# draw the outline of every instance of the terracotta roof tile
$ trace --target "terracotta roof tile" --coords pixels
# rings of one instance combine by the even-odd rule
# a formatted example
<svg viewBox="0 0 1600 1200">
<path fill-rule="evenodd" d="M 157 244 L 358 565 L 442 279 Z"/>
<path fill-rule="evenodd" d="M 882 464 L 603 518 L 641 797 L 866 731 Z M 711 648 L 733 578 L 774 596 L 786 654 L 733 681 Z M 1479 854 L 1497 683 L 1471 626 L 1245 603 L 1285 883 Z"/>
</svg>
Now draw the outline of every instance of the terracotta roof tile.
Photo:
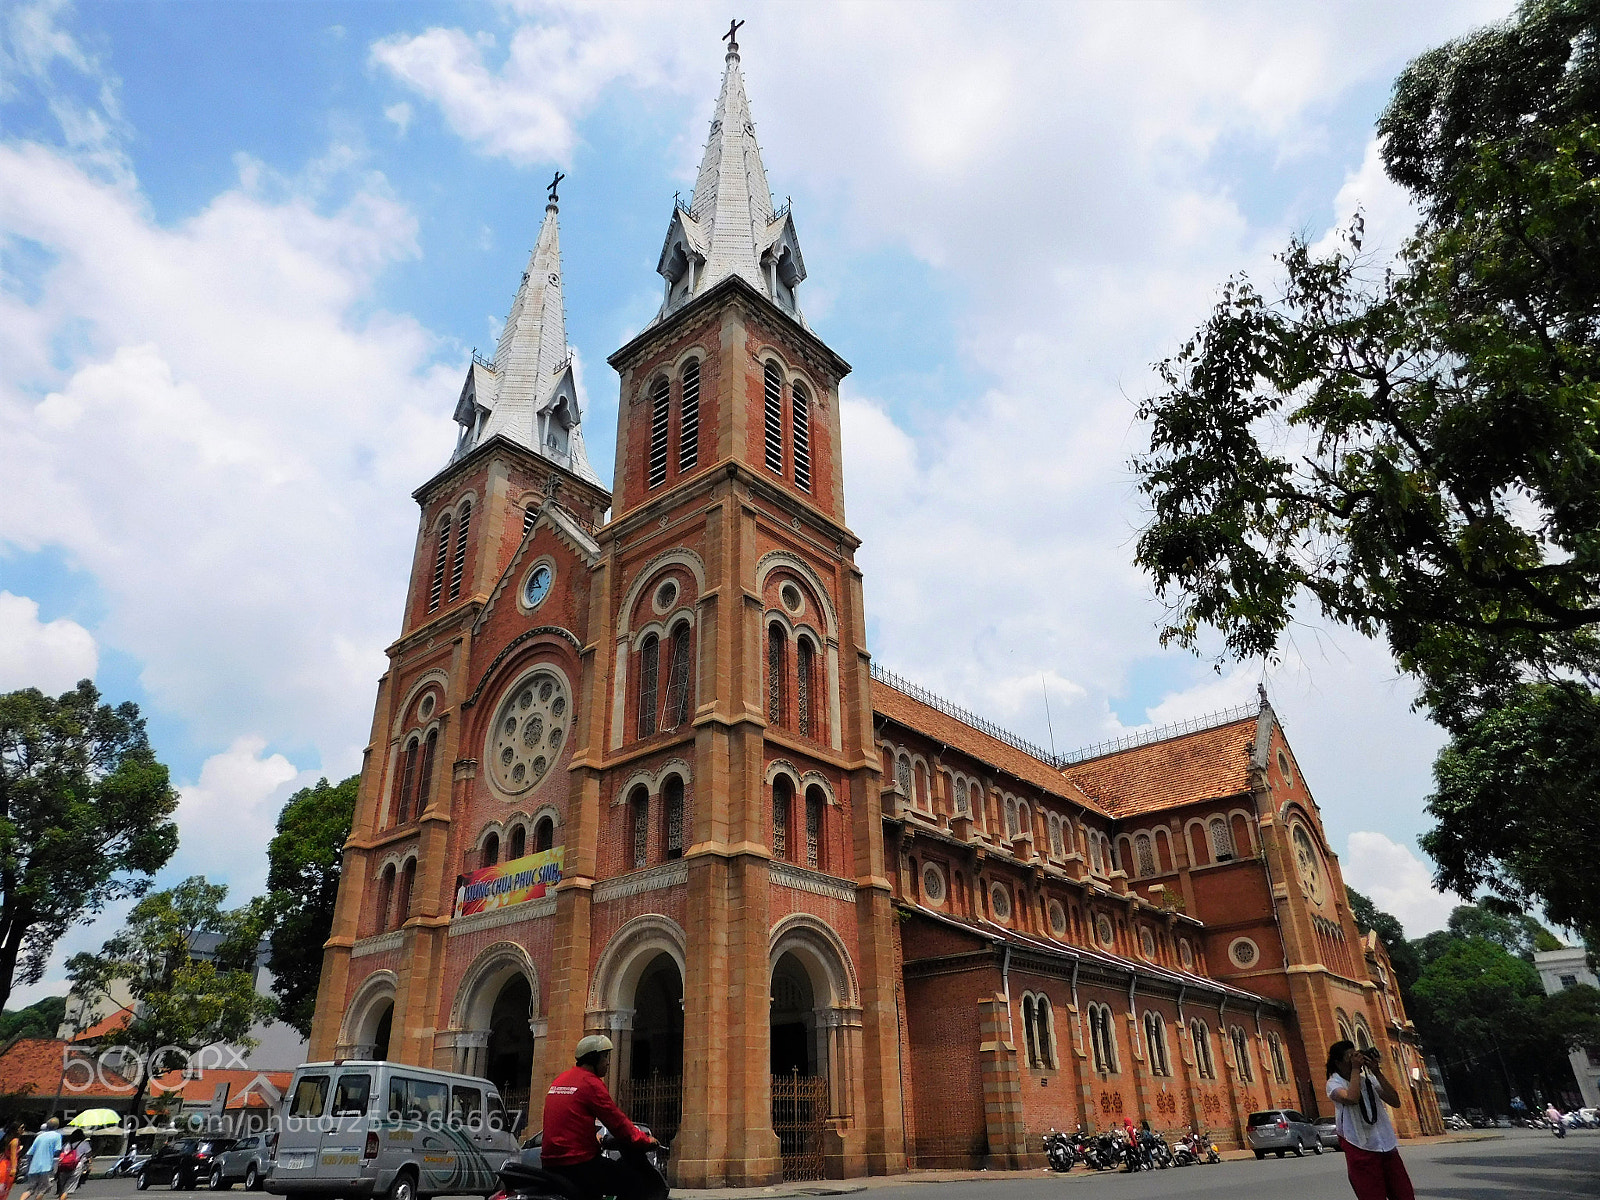
<svg viewBox="0 0 1600 1200">
<path fill-rule="evenodd" d="M 1257 718 L 1252 717 L 1068 765 L 1065 774 L 1100 805 L 1118 819 L 1244 793 L 1249 790 L 1249 767 L 1255 742 Z"/>
<path fill-rule="evenodd" d="M 132 1007 L 124 1006 L 96 1022 L 79 1033 L 73 1038 L 73 1042 L 82 1042 L 93 1041 L 109 1033 L 121 1030 L 132 1020 L 133 1012 Z"/>
<path fill-rule="evenodd" d="M 71 1043 L 61 1039 L 19 1038 L 0 1051 L 0 1092 L 56 1097 L 69 1089 L 74 1096 L 88 1098 L 130 1098 L 134 1089 L 132 1083 L 102 1065 L 95 1064 L 89 1056 L 71 1048 Z M 91 1072 L 74 1070 L 63 1088 L 64 1053 L 96 1069 Z"/>
</svg>

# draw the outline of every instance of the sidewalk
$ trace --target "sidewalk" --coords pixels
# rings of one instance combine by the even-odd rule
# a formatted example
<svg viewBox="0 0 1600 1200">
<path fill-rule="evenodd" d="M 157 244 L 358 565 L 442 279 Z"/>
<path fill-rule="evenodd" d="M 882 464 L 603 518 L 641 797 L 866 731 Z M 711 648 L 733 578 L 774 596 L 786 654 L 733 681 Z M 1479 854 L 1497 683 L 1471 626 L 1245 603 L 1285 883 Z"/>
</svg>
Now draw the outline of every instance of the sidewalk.
<svg viewBox="0 0 1600 1200">
<path fill-rule="evenodd" d="M 998 1182 L 1053 1175 L 1047 1168 L 1023 1170 L 918 1170 L 896 1175 L 774 1184 L 765 1187 L 702 1189 L 673 1188 L 673 1200 L 781 1200 L 792 1197 L 841 1196 L 873 1190 L 928 1184 L 970 1183 L 988 1181 Z M 1445 1142 L 1471 1142 L 1493 1140 L 1504 1137 L 1501 1131 L 1473 1130 L 1442 1135 L 1404 1140 L 1403 1146 L 1428 1145 Z M 1250 1150 L 1232 1150 L 1221 1153 L 1223 1161 L 1250 1159 L 1254 1156 Z M 1091 1178 L 1101 1173 L 1076 1169 L 1059 1179 Z"/>
</svg>

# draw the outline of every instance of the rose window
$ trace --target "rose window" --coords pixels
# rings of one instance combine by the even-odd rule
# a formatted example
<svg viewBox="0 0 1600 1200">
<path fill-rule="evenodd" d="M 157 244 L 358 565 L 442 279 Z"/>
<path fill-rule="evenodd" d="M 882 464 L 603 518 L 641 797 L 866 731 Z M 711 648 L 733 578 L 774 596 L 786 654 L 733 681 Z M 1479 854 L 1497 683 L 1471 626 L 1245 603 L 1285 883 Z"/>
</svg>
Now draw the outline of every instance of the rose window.
<svg viewBox="0 0 1600 1200">
<path fill-rule="evenodd" d="M 1292 840 L 1298 876 L 1306 894 L 1315 904 L 1322 901 L 1322 887 L 1320 866 L 1317 853 L 1310 836 L 1304 826 L 1297 824 L 1292 827 Z"/>
<path fill-rule="evenodd" d="M 543 780 L 558 757 L 565 733 L 563 718 L 568 704 L 564 682 L 551 672 L 539 671 L 521 680 L 508 694 L 494 723 L 487 758 L 496 784 L 507 793 L 520 794 L 533 788 Z"/>
</svg>

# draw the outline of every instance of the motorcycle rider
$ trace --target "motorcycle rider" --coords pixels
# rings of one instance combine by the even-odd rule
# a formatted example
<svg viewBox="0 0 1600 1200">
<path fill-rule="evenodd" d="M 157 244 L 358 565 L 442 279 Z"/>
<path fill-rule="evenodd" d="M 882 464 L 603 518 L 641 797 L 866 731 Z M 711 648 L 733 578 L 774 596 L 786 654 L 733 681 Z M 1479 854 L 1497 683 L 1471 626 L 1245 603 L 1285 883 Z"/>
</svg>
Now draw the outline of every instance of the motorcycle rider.
<svg viewBox="0 0 1600 1200">
<path fill-rule="evenodd" d="M 646 1200 L 652 1184 L 624 1159 L 621 1163 L 605 1156 L 595 1136 L 595 1122 L 597 1118 L 618 1142 L 641 1149 L 660 1145 L 655 1138 L 639 1130 L 617 1106 L 605 1084 L 614 1043 L 603 1035 L 587 1035 L 579 1041 L 575 1053 L 576 1065 L 555 1078 L 545 1098 L 542 1127 L 541 1167 L 570 1181 L 580 1193 L 595 1200 L 613 1196 L 620 1200 Z"/>
<path fill-rule="evenodd" d="M 1544 1115 L 1546 1119 L 1550 1124 L 1557 1137 L 1564 1137 L 1566 1130 L 1562 1114 L 1551 1100 L 1547 1106 Z"/>
</svg>

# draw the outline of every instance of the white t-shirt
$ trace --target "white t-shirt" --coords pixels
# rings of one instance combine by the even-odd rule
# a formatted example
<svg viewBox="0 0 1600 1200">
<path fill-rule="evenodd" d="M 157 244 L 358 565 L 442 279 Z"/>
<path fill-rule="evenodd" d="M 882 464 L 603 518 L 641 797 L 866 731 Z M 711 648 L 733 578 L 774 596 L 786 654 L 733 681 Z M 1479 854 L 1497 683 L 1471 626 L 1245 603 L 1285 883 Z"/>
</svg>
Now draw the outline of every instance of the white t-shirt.
<svg viewBox="0 0 1600 1200">
<path fill-rule="evenodd" d="M 1366 1072 L 1360 1074 L 1360 1087 L 1366 1091 L 1367 1110 L 1376 1113 L 1376 1119 L 1370 1123 L 1364 1120 L 1361 1103 L 1343 1103 L 1335 1101 L 1336 1131 L 1344 1141 L 1361 1149 L 1379 1153 L 1397 1150 L 1398 1140 L 1389 1112 L 1376 1083 Z M 1331 1100 L 1336 1089 L 1352 1087 L 1350 1082 L 1337 1073 L 1330 1076 L 1326 1085 L 1326 1092 Z"/>
</svg>

